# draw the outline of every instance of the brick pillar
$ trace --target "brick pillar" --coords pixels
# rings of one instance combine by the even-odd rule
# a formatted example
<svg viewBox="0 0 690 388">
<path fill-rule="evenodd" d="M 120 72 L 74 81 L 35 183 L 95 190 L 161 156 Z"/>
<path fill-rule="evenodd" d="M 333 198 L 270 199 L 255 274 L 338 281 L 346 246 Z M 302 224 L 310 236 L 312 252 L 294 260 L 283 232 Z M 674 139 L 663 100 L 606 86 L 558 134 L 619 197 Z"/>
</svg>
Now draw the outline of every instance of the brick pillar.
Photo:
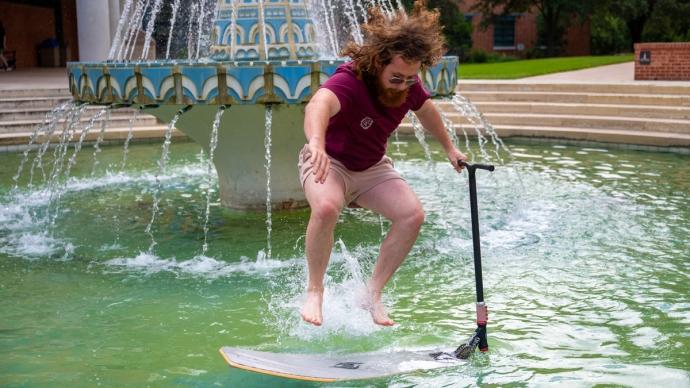
<svg viewBox="0 0 690 388">
<path fill-rule="evenodd" d="M 635 44 L 635 80 L 681 80 L 686 81 L 690 80 L 690 42 L 681 42 L 677 43 L 639 43 Z"/>
</svg>

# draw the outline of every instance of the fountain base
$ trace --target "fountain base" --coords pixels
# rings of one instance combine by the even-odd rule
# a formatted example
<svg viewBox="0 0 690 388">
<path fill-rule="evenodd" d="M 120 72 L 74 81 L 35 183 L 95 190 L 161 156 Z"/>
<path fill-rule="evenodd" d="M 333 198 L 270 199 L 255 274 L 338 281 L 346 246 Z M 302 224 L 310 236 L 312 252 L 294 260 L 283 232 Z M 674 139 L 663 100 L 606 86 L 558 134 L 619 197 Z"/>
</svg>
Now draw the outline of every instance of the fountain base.
<svg viewBox="0 0 690 388">
<path fill-rule="evenodd" d="M 213 160 L 218 176 L 221 202 L 224 207 L 240 210 L 258 210 L 266 208 L 267 180 L 265 165 L 264 142 L 265 138 L 264 127 L 266 108 L 262 105 L 234 105 L 225 111 L 220 122 L 218 145 Z M 299 180 L 297 166 L 298 154 L 305 142 L 303 131 L 304 104 L 282 104 L 273 106 L 273 112 L 271 166 L 271 201 L 274 209 L 290 209 L 303 207 L 307 205 Z M 208 154 L 211 137 L 213 121 L 218 107 L 211 105 L 196 105 L 179 118 L 176 124 L 177 128 L 203 147 Z M 156 108 L 145 108 L 146 112 L 166 122 L 170 122 L 174 116 L 184 105 L 164 105 Z"/>
</svg>

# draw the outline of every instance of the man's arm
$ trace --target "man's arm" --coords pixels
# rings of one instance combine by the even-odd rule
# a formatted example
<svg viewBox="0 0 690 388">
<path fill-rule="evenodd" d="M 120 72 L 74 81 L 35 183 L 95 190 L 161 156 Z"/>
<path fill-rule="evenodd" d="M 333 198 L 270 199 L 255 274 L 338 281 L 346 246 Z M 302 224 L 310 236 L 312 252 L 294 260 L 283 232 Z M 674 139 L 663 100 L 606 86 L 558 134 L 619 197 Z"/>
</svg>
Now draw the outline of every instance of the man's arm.
<svg viewBox="0 0 690 388">
<path fill-rule="evenodd" d="M 433 134 L 436 139 L 440 142 L 444 149 L 450 162 L 457 171 L 461 171 L 463 167 L 458 165 L 458 159 L 463 160 L 467 159 L 466 155 L 459 151 L 453 144 L 447 132 L 440 114 L 433 103 L 431 99 L 427 99 L 419 110 L 414 112 L 417 117 L 424 128 Z"/>
<path fill-rule="evenodd" d="M 336 95 L 331 91 L 322 87 L 315 94 L 305 108 L 304 130 L 311 156 L 311 161 L 316 183 L 324 183 L 328 174 L 330 165 L 330 161 L 325 151 L 325 136 L 330 118 L 339 112 L 340 108 L 340 103 Z"/>
</svg>

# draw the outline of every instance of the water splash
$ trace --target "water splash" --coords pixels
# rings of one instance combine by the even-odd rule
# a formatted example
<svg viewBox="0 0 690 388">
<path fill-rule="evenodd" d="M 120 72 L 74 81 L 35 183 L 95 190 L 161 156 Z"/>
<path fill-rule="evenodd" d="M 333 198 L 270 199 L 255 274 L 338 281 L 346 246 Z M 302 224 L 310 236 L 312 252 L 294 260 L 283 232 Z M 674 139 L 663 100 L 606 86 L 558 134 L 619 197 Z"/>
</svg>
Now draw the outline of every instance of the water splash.
<svg viewBox="0 0 690 388">
<path fill-rule="evenodd" d="M 166 48 L 166 59 L 170 59 L 170 51 L 173 34 L 175 25 L 177 18 L 180 2 L 180 0 L 174 0 L 172 7 L 172 14 L 170 22 L 170 28 Z"/>
<path fill-rule="evenodd" d="M 238 9 L 236 1 L 233 1 L 231 10 L 232 14 L 231 19 L 231 50 L 230 52 L 231 58 L 229 59 L 234 60 L 236 42 L 237 38 L 237 15 Z M 218 39 L 221 39 L 220 35 Z"/>
<path fill-rule="evenodd" d="M 124 30 L 124 26 L 127 21 L 130 20 L 130 12 L 132 8 L 133 0 L 126 0 L 117 28 L 115 36 L 108 55 L 108 60 L 113 60 L 117 54 L 119 48 L 122 43 L 123 37 L 126 32 Z"/>
<path fill-rule="evenodd" d="M 126 167 L 129 150 L 130 143 L 134 136 L 134 124 L 138 118 L 140 111 L 138 108 L 134 113 L 132 117 L 129 122 L 129 129 L 124 143 L 123 150 L 123 155 L 122 160 L 120 164 L 120 171 L 124 171 L 125 167 Z"/>
<path fill-rule="evenodd" d="M 495 129 L 475 106 L 467 98 L 457 93 L 452 99 L 451 103 L 458 113 L 459 113 L 469 121 L 475 130 L 478 138 L 481 153 L 483 160 L 491 160 L 486 151 L 484 145 L 489 142 L 483 134 L 484 131 L 489 135 L 494 146 L 493 152 L 500 164 L 505 164 L 500 152 L 503 148 L 510 156 L 511 152 L 505 145 L 496 133 Z"/>
<path fill-rule="evenodd" d="M 206 255 L 208 248 L 208 240 L 210 209 L 213 175 L 213 161 L 218 141 L 218 132 L 221 120 L 226 108 L 225 106 L 219 106 L 213 123 L 209 148 L 209 154 L 207 162 L 207 174 L 206 178 L 207 182 L 206 195 L 206 200 L 204 224 L 203 230 L 204 232 L 204 241 L 202 247 L 202 255 Z"/>
<path fill-rule="evenodd" d="M 169 149 L 171 142 L 173 132 L 176 124 L 179 119 L 190 107 L 180 109 L 175 115 L 166 129 L 164 137 L 165 139 L 162 146 L 161 158 L 158 163 L 158 172 L 156 175 L 156 187 L 153 192 L 153 202 L 151 219 L 146 228 L 145 231 L 151 238 L 151 243 L 148 250 L 149 253 L 153 253 L 153 249 L 158 244 L 155 240 L 152 228 L 159 210 L 159 206 L 161 186 L 159 176 L 165 174 L 167 165 L 169 158 Z"/>
<path fill-rule="evenodd" d="M 23 153 L 22 159 L 16 172 L 12 179 L 14 181 L 14 185 L 11 191 L 15 193 L 18 189 L 18 181 L 21 176 L 24 166 L 28 159 L 29 154 L 33 145 L 36 141 L 41 133 L 41 132 L 45 133 L 48 138 L 55 129 L 60 119 L 64 116 L 65 112 L 71 111 L 75 105 L 72 101 L 68 101 L 56 107 L 50 112 L 46 113 L 43 123 L 35 128 L 31 136 L 27 147 Z"/>
<path fill-rule="evenodd" d="M 259 16 L 259 22 L 261 30 L 261 34 L 260 41 L 263 45 L 263 50 L 262 52 L 264 60 L 268 60 L 269 56 L 268 55 L 268 48 L 269 40 L 267 34 L 265 16 L 265 9 L 264 0 L 258 0 Z"/>
<path fill-rule="evenodd" d="M 187 57 L 188 61 L 191 61 L 193 56 L 194 43 L 193 33 L 194 23 L 197 18 L 198 7 L 198 3 L 193 3 L 190 9 L 190 13 L 188 19 L 187 45 Z"/>
<path fill-rule="evenodd" d="M 347 18 L 350 25 L 350 29 L 352 38 L 357 44 L 363 44 L 363 35 L 357 18 L 354 4 L 352 0 L 344 0 L 345 10 L 345 14 Z"/>
<path fill-rule="evenodd" d="M 411 122 L 414 132 L 415 136 L 419 142 L 422 147 L 424 151 L 425 156 L 428 162 L 432 162 L 432 157 L 428 143 L 426 142 L 424 129 L 421 125 L 416 117 L 412 112 L 408 112 L 407 115 L 408 120 Z"/>
<path fill-rule="evenodd" d="M 44 133 L 45 139 L 38 149 L 36 156 L 32 162 L 30 170 L 30 177 L 28 185 L 29 189 L 33 189 L 34 173 L 35 169 L 39 168 L 42 174 L 44 183 L 46 180 L 45 170 L 43 164 L 43 157 L 50 145 L 54 134 L 59 125 L 59 121 L 64 119 L 69 121 L 72 116 L 79 106 L 73 103 L 63 114 L 58 113 L 53 119 L 51 123 Z"/>
<path fill-rule="evenodd" d="M 219 2 L 215 0 L 216 6 L 209 5 L 209 0 L 203 0 L 200 4 L 197 26 L 198 30 L 197 35 L 196 54 L 195 58 L 198 62 L 202 53 L 202 48 L 206 48 L 208 45 L 208 35 L 204 32 L 210 30 L 207 25 L 210 19 L 211 24 L 216 14 L 217 14 L 216 9 Z"/>
<path fill-rule="evenodd" d="M 264 140 L 265 154 L 265 165 L 267 181 L 266 186 L 266 217 L 267 239 L 267 256 L 270 260 L 272 257 L 272 243 L 271 239 L 272 229 L 272 216 L 271 193 L 271 153 L 272 137 L 271 133 L 272 125 L 272 105 L 266 105 L 265 120 L 265 136 Z"/>
<path fill-rule="evenodd" d="M 149 51 L 156 20 L 161 9 L 162 0 L 155 0 L 152 10 L 149 14 L 149 18 L 145 36 L 144 44 L 140 58 L 142 60 L 146 59 L 148 55 Z"/>
<path fill-rule="evenodd" d="M 105 133 L 108 126 L 109 119 L 110 121 L 111 108 L 109 107 L 105 109 L 106 118 L 101 122 L 101 129 L 94 145 L 93 160 L 91 176 L 94 176 L 97 168 L 99 164 L 98 158 L 98 154 L 102 151 L 100 146 L 104 139 Z"/>
<path fill-rule="evenodd" d="M 317 330 L 312 326 L 303 322 L 298 312 L 304 298 L 304 285 L 306 281 L 306 267 L 302 258 L 302 271 L 286 274 L 277 280 L 268 300 L 269 307 L 265 322 L 283 336 L 311 341 L 316 340 L 325 340 L 335 335 L 358 336 L 367 336 L 382 329 L 374 324 L 368 311 L 362 308 L 366 294 L 365 269 L 362 262 L 367 266 L 371 265 L 370 258 L 377 247 L 357 247 L 354 252 L 350 252 L 345 243 L 340 239 L 336 241 L 332 254 L 328 271 L 325 277 L 324 288 L 323 313 L 324 319 L 322 326 Z"/>
</svg>

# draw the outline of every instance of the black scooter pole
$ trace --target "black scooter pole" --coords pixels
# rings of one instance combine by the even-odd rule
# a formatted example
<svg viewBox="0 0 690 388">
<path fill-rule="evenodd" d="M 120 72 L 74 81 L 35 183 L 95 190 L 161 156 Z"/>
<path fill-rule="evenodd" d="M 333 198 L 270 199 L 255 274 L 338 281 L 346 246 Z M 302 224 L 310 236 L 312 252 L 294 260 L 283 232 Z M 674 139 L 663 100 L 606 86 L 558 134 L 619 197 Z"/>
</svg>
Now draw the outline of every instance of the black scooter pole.
<svg viewBox="0 0 690 388">
<path fill-rule="evenodd" d="M 487 332 L 486 327 L 488 319 L 488 310 L 484 301 L 481 262 L 480 240 L 479 233 L 478 211 L 475 173 L 477 169 L 481 169 L 489 171 L 494 171 L 495 167 L 492 165 L 470 164 L 460 160 L 458 163 L 468 169 L 469 178 L 470 200 L 474 259 L 476 291 L 477 304 L 476 302 L 477 324 L 478 326 L 475 332 L 466 343 L 459 346 L 454 352 L 455 357 L 463 359 L 467 359 L 474 351 L 477 345 L 482 352 L 488 351 Z"/>
</svg>

